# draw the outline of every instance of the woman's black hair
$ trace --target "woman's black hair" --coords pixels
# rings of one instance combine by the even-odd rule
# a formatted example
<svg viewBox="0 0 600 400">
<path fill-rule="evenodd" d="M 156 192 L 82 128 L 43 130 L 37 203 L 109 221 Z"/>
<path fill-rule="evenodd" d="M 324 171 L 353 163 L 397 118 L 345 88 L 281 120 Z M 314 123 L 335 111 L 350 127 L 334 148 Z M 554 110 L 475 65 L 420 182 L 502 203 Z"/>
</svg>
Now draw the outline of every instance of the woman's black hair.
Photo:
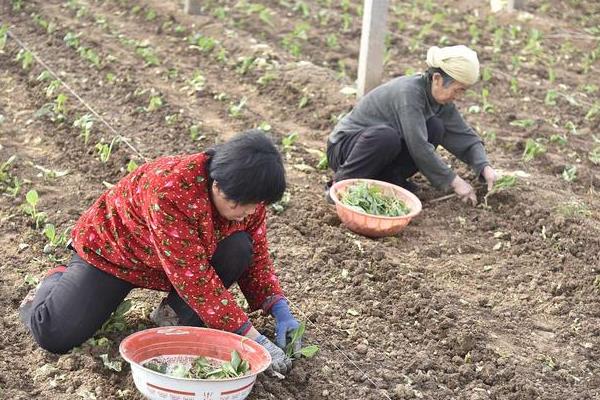
<svg viewBox="0 0 600 400">
<path fill-rule="evenodd" d="M 429 67 L 426 72 L 426 73 L 428 77 L 429 81 L 431 81 L 434 74 L 438 73 L 442 76 L 443 80 L 443 86 L 446 87 L 456 80 L 453 78 L 440 68 L 438 67 Z"/>
<path fill-rule="evenodd" d="M 209 167 L 209 176 L 215 181 L 228 199 L 244 204 L 259 203 L 263 202 L 269 204 L 276 202 L 281 198 L 286 188 L 285 171 L 281 155 L 270 138 L 262 130 L 253 129 L 238 134 L 226 142 L 216 146 L 207 153 L 213 154 Z"/>
</svg>

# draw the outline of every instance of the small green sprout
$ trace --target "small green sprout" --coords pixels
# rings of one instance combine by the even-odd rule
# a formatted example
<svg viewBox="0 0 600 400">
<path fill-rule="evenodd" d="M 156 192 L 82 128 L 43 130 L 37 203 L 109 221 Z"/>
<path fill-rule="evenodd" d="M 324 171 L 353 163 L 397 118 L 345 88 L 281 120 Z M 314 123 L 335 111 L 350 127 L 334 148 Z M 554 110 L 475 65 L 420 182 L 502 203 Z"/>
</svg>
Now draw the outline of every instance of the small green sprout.
<svg viewBox="0 0 600 400">
<path fill-rule="evenodd" d="M 32 65 L 34 60 L 33 55 L 32 53 L 23 49 L 21 49 L 17 55 L 16 60 L 18 62 L 20 61 L 22 64 L 22 68 L 25 70 L 29 69 Z"/>
<path fill-rule="evenodd" d="M 562 173 L 562 177 L 565 181 L 570 182 L 574 182 L 577 178 L 577 167 L 573 165 L 568 165 L 570 166 L 565 166 L 565 167 Z"/>
<path fill-rule="evenodd" d="M 40 224 L 42 224 L 46 219 L 46 213 L 37 211 L 36 207 L 39 201 L 39 196 L 36 190 L 32 189 L 26 195 L 26 204 L 23 205 L 24 212 L 32 218 L 35 224 L 36 229 L 39 229 Z"/>
<path fill-rule="evenodd" d="M 159 109 L 163 106 L 163 101 L 160 95 L 151 95 L 148 105 L 146 108 L 146 112 L 151 112 L 155 111 Z"/>
<path fill-rule="evenodd" d="M 589 152 L 588 157 L 588 158 L 592 163 L 596 165 L 600 165 L 600 146 L 598 146 L 593 149 L 593 150 Z"/>
<path fill-rule="evenodd" d="M 529 119 L 524 119 L 520 120 L 515 120 L 511 122 L 510 123 L 511 126 L 515 126 L 523 128 L 529 128 L 534 126 L 535 124 L 535 120 Z"/>
<path fill-rule="evenodd" d="M 60 234 L 57 232 L 56 227 L 52 224 L 46 224 L 42 232 L 50 242 L 44 247 L 44 253 L 50 253 L 56 248 L 60 247 L 64 247 L 68 241 L 70 228 L 68 228 Z"/>
<path fill-rule="evenodd" d="M 282 139 L 282 141 L 283 151 L 286 153 L 292 150 L 294 146 L 294 143 L 298 140 L 299 136 L 297 132 L 292 132 L 287 136 Z"/>
<path fill-rule="evenodd" d="M 230 105 L 228 111 L 229 115 L 233 118 L 239 118 L 241 115 L 245 106 L 247 101 L 247 97 L 243 97 L 239 102 L 240 103 Z"/>
<path fill-rule="evenodd" d="M 103 142 L 103 138 L 99 143 L 97 143 L 95 147 L 101 161 L 104 163 L 108 162 L 109 159 L 113 150 L 113 147 L 119 142 L 119 138 L 118 137 L 114 137 L 110 143 L 111 144 L 107 144 Z"/>
<path fill-rule="evenodd" d="M 545 153 L 547 148 L 537 140 L 529 138 L 526 142 L 524 151 L 522 157 L 523 161 L 528 162 Z"/>
<path fill-rule="evenodd" d="M 73 126 L 80 129 L 80 136 L 83 137 L 84 143 L 87 145 L 94 122 L 94 117 L 90 114 L 85 114 L 79 118 L 74 121 Z"/>
<path fill-rule="evenodd" d="M 130 173 L 134 171 L 138 168 L 138 164 L 133 160 L 130 160 L 127 165 L 126 169 L 128 173 Z"/>
<path fill-rule="evenodd" d="M 6 26 L 2 24 L 0 24 L 0 51 L 2 51 L 5 47 L 7 41 L 8 35 L 8 26 Z"/>
</svg>

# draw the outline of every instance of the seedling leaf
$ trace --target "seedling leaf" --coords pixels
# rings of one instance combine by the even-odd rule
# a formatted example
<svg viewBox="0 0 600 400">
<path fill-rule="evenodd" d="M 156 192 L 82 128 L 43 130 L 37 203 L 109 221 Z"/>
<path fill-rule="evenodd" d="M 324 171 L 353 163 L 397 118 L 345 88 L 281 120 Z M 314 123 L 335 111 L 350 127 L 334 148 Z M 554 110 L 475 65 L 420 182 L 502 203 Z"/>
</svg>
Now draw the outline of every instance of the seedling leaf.
<svg viewBox="0 0 600 400">
<path fill-rule="evenodd" d="M 309 346 L 303 347 L 300 351 L 301 355 L 307 358 L 311 358 L 319 352 L 319 346 L 315 345 L 311 345 Z"/>
<path fill-rule="evenodd" d="M 37 191 L 32 189 L 26 194 L 26 199 L 27 203 L 34 207 L 37 203 L 39 199 L 39 197 Z"/>
</svg>

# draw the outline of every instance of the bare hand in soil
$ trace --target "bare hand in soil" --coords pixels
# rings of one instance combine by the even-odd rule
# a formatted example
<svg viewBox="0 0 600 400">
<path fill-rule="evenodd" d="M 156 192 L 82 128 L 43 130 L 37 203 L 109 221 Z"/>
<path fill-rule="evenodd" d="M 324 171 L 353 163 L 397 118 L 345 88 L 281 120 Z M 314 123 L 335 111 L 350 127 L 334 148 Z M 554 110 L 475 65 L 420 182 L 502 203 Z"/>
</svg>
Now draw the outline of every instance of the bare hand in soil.
<svg viewBox="0 0 600 400">
<path fill-rule="evenodd" d="M 470 201 L 474 207 L 477 205 L 477 198 L 473 187 L 457 175 L 452 182 L 451 186 L 462 201 L 466 203 Z"/>
<path fill-rule="evenodd" d="M 497 179 L 497 175 L 495 171 L 492 167 L 488 165 L 488 166 L 484 167 L 483 172 L 482 170 L 482 175 L 485 180 L 487 184 L 487 186 L 488 192 L 493 191 L 492 190 Z"/>
</svg>

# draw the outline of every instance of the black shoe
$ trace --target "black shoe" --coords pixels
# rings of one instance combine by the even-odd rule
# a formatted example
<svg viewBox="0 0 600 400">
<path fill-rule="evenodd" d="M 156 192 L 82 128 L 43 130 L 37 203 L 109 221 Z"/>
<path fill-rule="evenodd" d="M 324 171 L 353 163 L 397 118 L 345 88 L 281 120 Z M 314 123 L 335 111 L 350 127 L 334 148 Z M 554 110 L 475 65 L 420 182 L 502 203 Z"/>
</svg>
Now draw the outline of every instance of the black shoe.
<svg viewBox="0 0 600 400">
<path fill-rule="evenodd" d="M 409 191 L 414 194 L 415 193 L 417 193 L 420 189 L 419 185 L 416 184 L 408 180 L 404 180 L 399 186 Z"/>
<path fill-rule="evenodd" d="M 66 270 L 67 267 L 64 265 L 60 265 L 46 272 L 45 276 L 35 287 L 30 290 L 20 303 L 18 311 L 19 317 L 22 323 L 29 329 L 31 329 L 31 322 L 30 322 L 32 311 L 33 302 L 37 293 L 40 289 L 43 284 L 47 284 L 53 281 L 57 281 L 63 274 Z"/>
<path fill-rule="evenodd" d="M 330 189 L 333 183 L 333 181 L 330 181 L 325 184 L 325 191 L 324 193 L 326 202 L 331 205 L 335 205 L 335 203 L 331 197 L 330 193 Z"/>
</svg>

